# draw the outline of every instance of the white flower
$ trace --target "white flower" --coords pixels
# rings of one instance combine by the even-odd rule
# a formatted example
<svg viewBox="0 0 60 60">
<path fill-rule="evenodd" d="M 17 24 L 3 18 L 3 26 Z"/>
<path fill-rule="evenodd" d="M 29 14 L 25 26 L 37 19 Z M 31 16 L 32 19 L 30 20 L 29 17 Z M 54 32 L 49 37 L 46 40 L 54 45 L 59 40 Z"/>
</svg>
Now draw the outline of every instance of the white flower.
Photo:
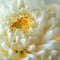
<svg viewBox="0 0 60 60">
<path fill-rule="evenodd" d="M 60 36 L 59 38 L 60 33 L 60 29 L 59 26 L 60 28 L 59 19 L 59 14 L 57 13 L 59 6 L 56 11 L 56 9 L 54 9 L 56 5 L 52 5 L 52 6 L 45 7 L 43 2 L 39 0 L 15 0 L 7 1 L 9 0 L 5 1 L 3 0 L 1 1 L 0 14 L 0 19 L 1 17 L 0 24 L 1 22 L 0 27 L 0 33 L 1 31 L 0 36 L 0 54 L 1 52 L 0 56 L 1 54 L 0 60 L 45 60 L 49 59 L 47 60 L 52 60 L 53 57 L 55 59 L 56 56 L 59 51 L 58 52 L 58 48 L 55 47 L 59 45 L 56 44 L 58 43 L 57 40 L 60 40 Z M 59 56 L 58 57 L 59 59 Z"/>
</svg>

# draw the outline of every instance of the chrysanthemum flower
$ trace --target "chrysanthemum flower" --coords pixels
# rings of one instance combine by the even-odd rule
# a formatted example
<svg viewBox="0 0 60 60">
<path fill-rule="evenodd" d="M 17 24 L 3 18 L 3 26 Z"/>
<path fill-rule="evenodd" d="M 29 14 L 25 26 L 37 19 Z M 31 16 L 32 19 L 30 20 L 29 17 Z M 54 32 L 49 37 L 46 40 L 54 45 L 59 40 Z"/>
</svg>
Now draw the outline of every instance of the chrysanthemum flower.
<svg viewBox="0 0 60 60">
<path fill-rule="evenodd" d="M 42 1 L 36 0 L 14 0 L 8 1 L 9 0 L 5 1 L 1 1 L 0 6 L 1 6 L 0 9 L 0 60 L 52 60 L 59 59 L 59 55 L 58 51 L 59 52 L 57 46 L 59 46 L 58 40 L 59 42 L 60 40 L 60 30 L 59 26 L 60 28 L 59 13 L 59 6 L 57 5 L 44 6 L 44 3 Z M 57 54 L 58 56 L 56 59 Z"/>
</svg>

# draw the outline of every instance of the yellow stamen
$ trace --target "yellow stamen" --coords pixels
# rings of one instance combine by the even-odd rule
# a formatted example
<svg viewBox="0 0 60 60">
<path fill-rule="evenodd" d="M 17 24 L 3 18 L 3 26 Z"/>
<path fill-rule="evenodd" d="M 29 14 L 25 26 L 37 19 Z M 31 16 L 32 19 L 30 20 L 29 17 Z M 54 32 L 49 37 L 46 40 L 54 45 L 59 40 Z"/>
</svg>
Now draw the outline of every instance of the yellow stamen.
<svg viewBox="0 0 60 60">
<path fill-rule="evenodd" d="M 30 26 L 30 24 L 33 19 L 31 16 L 27 15 L 22 15 L 22 16 L 17 18 L 15 17 L 16 18 L 13 17 L 11 22 L 10 25 L 13 31 L 14 27 L 19 29 L 25 32 L 27 31 Z"/>
</svg>

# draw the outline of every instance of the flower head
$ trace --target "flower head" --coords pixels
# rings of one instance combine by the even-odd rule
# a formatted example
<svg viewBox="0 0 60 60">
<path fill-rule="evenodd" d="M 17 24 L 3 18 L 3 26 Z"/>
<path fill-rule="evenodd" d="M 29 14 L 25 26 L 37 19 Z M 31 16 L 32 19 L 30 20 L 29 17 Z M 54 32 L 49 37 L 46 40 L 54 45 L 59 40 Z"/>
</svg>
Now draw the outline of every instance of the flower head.
<svg viewBox="0 0 60 60">
<path fill-rule="evenodd" d="M 55 40 L 60 40 L 59 35 L 60 35 L 60 31 L 59 26 L 60 28 L 59 20 L 59 16 L 58 18 L 59 14 L 56 12 L 59 11 L 55 9 L 55 5 L 49 6 L 46 8 L 41 0 L 39 3 L 39 0 L 32 0 L 34 1 L 30 0 L 32 1 L 28 0 L 11 0 L 9 4 L 9 1 L 6 1 L 6 3 L 2 4 L 1 5 L 0 13 L 1 11 L 0 18 L 1 18 L 0 23 L 1 23 L 0 26 L 1 30 L 0 37 L 0 54 L 1 52 L 0 56 L 1 54 L 0 60 L 10 60 L 8 59 L 13 60 L 44 60 L 42 59 L 47 60 L 47 59 L 52 60 L 50 59 L 55 58 L 57 53 L 56 44 L 58 43 L 56 43 L 57 41 Z M 32 4 L 30 3 L 34 2 L 34 4 Z"/>
</svg>

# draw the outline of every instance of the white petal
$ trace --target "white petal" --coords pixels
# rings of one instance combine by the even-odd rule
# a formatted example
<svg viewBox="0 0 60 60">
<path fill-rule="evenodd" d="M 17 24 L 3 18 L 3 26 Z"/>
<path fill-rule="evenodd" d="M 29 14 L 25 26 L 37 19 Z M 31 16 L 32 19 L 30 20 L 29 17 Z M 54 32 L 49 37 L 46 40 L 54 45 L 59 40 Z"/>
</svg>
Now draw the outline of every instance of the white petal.
<svg viewBox="0 0 60 60">
<path fill-rule="evenodd" d="M 25 38 L 27 36 L 22 32 L 20 32 L 20 36 L 21 38 Z"/>
<path fill-rule="evenodd" d="M 52 50 L 51 53 L 52 56 L 56 56 L 57 52 L 56 50 Z"/>
<path fill-rule="evenodd" d="M 19 36 L 16 36 L 16 42 L 19 43 L 20 41 L 20 40 Z"/>
<path fill-rule="evenodd" d="M 50 39 L 54 36 L 54 30 L 51 30 L 47 32 L 44 37 L 44 41 L 45 39 L 46 41 Z"/>
<path fill-rule="evenodd" d="M 10 42 L 12 41 L 12 33 L 11 32 L 7 32 L 8 36 L 9 43 Z"/>
<path fill-rule="evenodd" d="M 55 60 L 57 55 L 57 51 L 56 50 L 52 50 L 50 53 L 50 57 L 49 55 L 48 60 L 53 60 L 51 59 Z"/>
<path fill-rule="evenodd" d="M 41 49 L 47 50 L 54 49 L 56 45 L 56 41 L 54 40 L 53 40 L 49 42 L 48 43 L 41 46 Z"/>
<path fill-rule="evenodd" d="M 31 13 L 32 17 L 34 17 L 34 19 L 37 19 L 36 13 L 34 12 Z"/>
<path fill-rule="evenodd" d="M 35 32 L 31 26 L 28 31 L 30 35 L 36 35 L 34 34 Z"/>
<path fill-rule="evenodd" d="M 35 31 L 36 35 L 39 35 L 43 33 L 43 27 L 39 25 L 38 25 L 36 29 L 36 33 Z"/>
<path fill-rule="evenodd" d="M 18 0 L 18 8 L 23 8 L 24 6 L 24 0 Z"/>
<path fill-rule="evenodd" d="M 5 42 L 4 41 L 1 45 L 4 50 L 9 50 L 9 49 Z"/>
<path fill-rule="evenodd" d="M 19 34 L 19 30 L 17 28 L 14 34 L 15 34 L 15 36 Z"/>
<path fill-rule="evenodd" d="M 35 45 L 30 45 L 27 50 L 30 51 L 34 51 L 36 49 Z"/>
<path fill-rule="evenodd" d="M 1 23 L 0 24 L 0 34 L 4 33 L 3 32 L 3 28 L 1 27 L 3 27 Z"/>
<path fill-rule="evenodd" d="M 41 24 L 44 23 L 44 15 L 43 15 L 39 17 L 36 21 L 37 24 Z"/>
<path fill-rule="evenodd" d="M 22 60 L 30 60 L 30 58 L 28 57 L 24 58 L 20 59 Z"/>
<path fill-rule="evenodd" d="M 57 36 L 55 35 L 59 34 L 59 29 L 56 25 L 56 27 L 52 26 L 48 29 L 51 30 L 52 28 L 54 32 L 54 36 Z"/>
<path fill-rule="evenodd" d="M 28 39 L 26 38 L 22 38 L 20 41 L 24 47 L 28 46 Z"/>
<path fill-rule="evenodd" d="M 28 37 L 29 43 L 33 44 L 34 42 L 34 40 L 32 36 L 30 36 Z"/>
<path fill-rule="evenodd" d="M 29 60 L 36 60 L 36 56 L 35 56 L 32 54 L 27 54 L 27 55 L 29 58 Z"/>
<path fill-rule="evenodd" d="M 15 56 L 16 54 L 10 49 L 8 53 L 9 56 Z"/>
<path fill-rule="evenodd" d="M 45 50 L 40 50 L 42 51 L 35 52 L 34 55 L 40 56 L 45 54 Z"/>
<path fill-rule="evenodd" d="M 12 56 L 13 55 L 13 51 L 10 49 L 8 53 L 9 56 Z"/>
<path fill-rule="evenodd" d="M 50 55 L 48 58 L 48 60 L 52 60 L 52 56 Z"/>
</svg>

